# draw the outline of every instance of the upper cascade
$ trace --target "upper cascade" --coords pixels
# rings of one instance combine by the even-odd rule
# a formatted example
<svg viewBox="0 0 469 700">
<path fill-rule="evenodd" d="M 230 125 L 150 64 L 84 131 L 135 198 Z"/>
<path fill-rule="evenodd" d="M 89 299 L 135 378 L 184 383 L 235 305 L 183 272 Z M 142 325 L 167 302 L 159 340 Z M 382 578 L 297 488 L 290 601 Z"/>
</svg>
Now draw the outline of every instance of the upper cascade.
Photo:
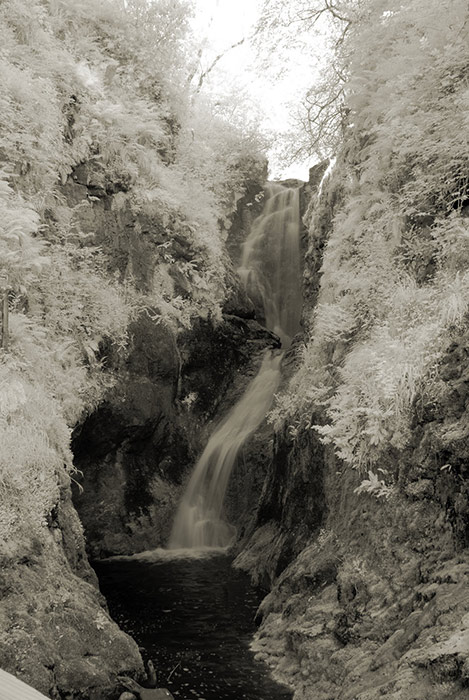
<svg viewBox="0 0 469 700">
<path fill-rule="evenodd" d="M 246 290 L 258 309 L 263 309 L 265 326 L 279 336 L 284 348 L 288 348 L 294 335 L 299 331 L 302 311 L 302 295 L 300 253 L 300 221 L 299 188 L 289 188 L 277 183 L 268 183 L 266 187 L 266 200 L 263 212 L 254 222 L 250 233 L 244 244 L 241 264 L 238 271 Z"/>
</svg>

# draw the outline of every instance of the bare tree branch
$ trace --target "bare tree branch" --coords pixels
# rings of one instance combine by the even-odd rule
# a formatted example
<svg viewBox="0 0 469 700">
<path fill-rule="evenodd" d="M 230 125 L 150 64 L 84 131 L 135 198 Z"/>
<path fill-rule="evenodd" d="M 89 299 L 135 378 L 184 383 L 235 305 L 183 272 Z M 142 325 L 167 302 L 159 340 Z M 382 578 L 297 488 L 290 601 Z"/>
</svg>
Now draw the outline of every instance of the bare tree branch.
<svg viewBox="0 0 469 700">
<path fill-rule="evenodd" d="M 245 42 L 245 36 L 241 39 L 230 46 L 221 53 L 217 55 L 210 65 L 205 71 L 201 73 L 195 93 L 199 93 L 202 86 L 205 79 L 213 69 L 216 65 L 228 52 L 241 45 Z"/>
<path fill-rule="evenodd" d="M 328 11 L 337 19 L 349 25 L 351 24 L 351 20 L 339 14 L 339 13 L 330 0 L 324 0 L 325 6 Z"/>
<path fill-rule="evenodd" d="M 198 69 L 200 66 L 200 60 L 203 52 L 203 48 L 201 47 L 200 47 L 197 52 L 197 61 L 194 61 L 194 67 L 188 75 L 186 81 L 186 85 L 190 85 L 196 74 Z"/>
</svg>

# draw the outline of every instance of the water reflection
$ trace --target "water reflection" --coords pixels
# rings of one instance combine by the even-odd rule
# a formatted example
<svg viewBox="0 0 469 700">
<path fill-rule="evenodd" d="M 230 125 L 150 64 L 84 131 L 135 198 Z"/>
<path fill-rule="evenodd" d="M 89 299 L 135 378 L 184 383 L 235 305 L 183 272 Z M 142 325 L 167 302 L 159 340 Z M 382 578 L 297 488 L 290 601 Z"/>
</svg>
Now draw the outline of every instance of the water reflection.
<svg viewBox="0 0 469 700">
<path fill-rule="evenodd" d="M 291 700 L 292 692 L 272 680 L 264 664 L 255 661 L 248 645 L 255 629 L 254 618 L 260 599 L 260 593 L 251 587 L 246 575 L 231 568 L 231 559 L 223 551 L 198 552 L 189 557 L 165 551 L 154 551 L 131 557 L 115 557 L 95 564 L 102 591 L 107 599 L 112 616 L 137 642 L 154 662 L 159 686 L 166 687 L 180 700 Z"/>
</svg>

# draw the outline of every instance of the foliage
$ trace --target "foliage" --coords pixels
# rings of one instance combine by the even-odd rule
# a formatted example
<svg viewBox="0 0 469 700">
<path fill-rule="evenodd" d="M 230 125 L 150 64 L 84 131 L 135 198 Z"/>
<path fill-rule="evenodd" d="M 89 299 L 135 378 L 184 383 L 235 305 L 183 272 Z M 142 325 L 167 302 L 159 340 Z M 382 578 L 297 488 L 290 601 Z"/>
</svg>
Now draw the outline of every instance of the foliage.
<svg viewBox="0 0 469 700">
<path fill-rule="evenodd" d="M 12 365 L 0 365 L 0 433 L 2 448 L 0 456 L 0 526 L 2 534 L 1 555 L 19 555 L 18 544 L 40 538 L 42 528 L 46 526 L 46 517 L 58 500 L 60 477 L 65 464 L 70 469 L 71 457 L 68 447 L 70 434 L 55 401 L 46 395 L 42 387 L 29 381 Z"/>
<path fill-rule="evenodd" d="M 407 447 L 410 437 L 418 399 L 436 400 L 442 389 L 438 365 L 453 336 L 466 324 L 469 307 L 469 279 L 467 271 L 467 238 L 469 233 L 467 177 L 468 143 L 463 135 L 467 133 L 467 46 L 469 26 L 468 3 L 458 2 L 438 3 L 417 1 L 410 4 L 371 2 L 359 3 L 360 20 L 352 22 L 339 48 L 347 78 L 344 87 L 344 107 L 348 114 L 336 165 L 310 212 L 310 245 L 315 250 L 323 243 L 324 221 L 329 222 L 322 266 L 318 306 L 308 320 L 308 336 L 301 367 L 275 411 L 299 412 L 308 427 L 313 405 L 324 406 L 325 424 L 315 426 L 325 442 L 331 444 L 339 457 L 354 468 L 370 471 L 381 459 Z M 340 190 L 341 198 L 330 195 Z"/>
<path fill-rule="evenodd" d="M 23 293 L 47 260 L 43 254 L 44 246 L 42 242 L 33 237 L 39 230 L 39 218 L 37 214 L 18 194 L 16 196 L 6 180 L 6 174 L 0 171 L 0 275 L 5 281 L 9 288 Z"/>
<path fill-rule="evenodd" d="M 0 277 L 8 277 L 11 334 L 9 352 L 0 351 L 1 410 L 0 535 L 9 555 L 28 532 L 39 537 L 71 467 L 69 447 L 70 429 L 100 402 L 116 380 L 116 368 L 127 351 L 129 322 L 144 310 L 177 332 L 198 316 L 219 317 L 225 292 L 225 256 L 221 226 L 231 214 L 244 186 L 248 169 L 260 159 L 263 147 L 253 127 L 242 129 L 200 92 L 196 97 L 190 85 L 197 45 L 187 28 L 192 6 L 185 0 L 102 0 L 4 0 L 0 5 L 0 199 Z M 116 262 L 120 245 L 103 226 L 103 211 L 110 212 L 108 220 L 132 221 L 134 238 L 146 253 L 150 279 L 139 283 L 131 262 L 122 270 Z M 74 180 L 82 185 L 81 199 L 77 204 Z"/>
<path fill-rule="evenodd" d="M 368 471 L 368 479 L 364 479 L 358 487 L 354 489 L 354 492 L 358 494 L 363 493 L 367 493 L 376 497 L 377 498 L 389 499 L 393 492 L 393 487 L 388 486 L 383 479 L 379 479 L 378 475 L 372 471 Z"/>
</svg>

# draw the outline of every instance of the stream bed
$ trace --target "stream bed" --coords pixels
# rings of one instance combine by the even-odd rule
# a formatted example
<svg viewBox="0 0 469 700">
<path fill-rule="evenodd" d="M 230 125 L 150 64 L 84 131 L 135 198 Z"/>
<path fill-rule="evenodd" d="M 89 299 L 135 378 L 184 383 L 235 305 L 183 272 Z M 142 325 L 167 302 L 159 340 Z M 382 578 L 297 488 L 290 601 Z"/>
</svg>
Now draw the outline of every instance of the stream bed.
<svg viewBox="0 0 469 700">
<path fill-rule="evenodd" d="M 156 669 L 158 687 L 167 687 L 177 700 L 290 700 L 293 692 L 273 681 L 265 665 L 255 660 L 249 648 L 249 643 L 256 628 L 254 618 L 262 595 L 251 586 L 247 575 L 231 567 L 231 558 L 223 552 L 197 553 L 156 550 L 131 557 L 116 557 L 94 563 L 102 593 L 106 596 L 111 615 L 125 631 L 133 637 L 141 648 L 144 658 L 152 660 Z"/>
</svg>

